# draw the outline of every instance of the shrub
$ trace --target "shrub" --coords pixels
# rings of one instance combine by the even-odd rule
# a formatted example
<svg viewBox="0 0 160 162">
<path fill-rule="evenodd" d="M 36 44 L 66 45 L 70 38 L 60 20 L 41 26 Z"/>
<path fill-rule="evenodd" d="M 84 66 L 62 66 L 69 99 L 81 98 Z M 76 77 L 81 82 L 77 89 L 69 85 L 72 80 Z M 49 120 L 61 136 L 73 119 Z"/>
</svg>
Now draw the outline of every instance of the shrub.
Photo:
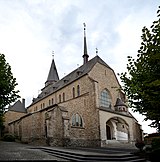
<svg viewBox="0 0 160 162">
<path fill-rule="evenodd" d="M 153 150 L 158 149 L 160 149 L 160 138 L 153 138 L 151 143 L 152 147 Z"/>
<path fill-rule="evenodd" d="M 135 143 L 135 146 L 141 151 L 142 151 L 144 146 L 145 146 L 145 143 L 143 141 L 139 141 Z"/>
<path fill-rule="evenodd" d="M 152 162 L 157 162 L 158 160 L 159 158 L 160 160 L 160 148 L 158 149 L 156 149 L 152 151 L 149 155 L 149 160 Z"/>
<path fill-rule="evenodd" d="M 16 141 L 15 140 L 15 137 L 13 135 L 9 134 L 3 136 L 3 141 L 12 142 Z"/>
</svg>

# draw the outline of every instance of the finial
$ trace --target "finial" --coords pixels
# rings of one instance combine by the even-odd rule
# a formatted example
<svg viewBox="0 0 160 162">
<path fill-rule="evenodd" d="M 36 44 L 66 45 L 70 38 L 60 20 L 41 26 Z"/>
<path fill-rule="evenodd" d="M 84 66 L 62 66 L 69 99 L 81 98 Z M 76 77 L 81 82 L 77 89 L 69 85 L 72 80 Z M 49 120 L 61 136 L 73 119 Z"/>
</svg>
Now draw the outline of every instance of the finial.
<svg viewBox="0 0 160 162">
<path fill-rule="evenodd" d="M 84 37 L 86 37 L 86 25 L 87 24 L 83 23 L 84 27 Z"/>
<path fill-rule="evenodd" d="M 98 48 L 96 48 L 96 57 L 98 54 Z"/>
<path fill-rule="evenodd" d="M 87 53 L 87 48 L 86 35 L 86 25 L 87 24 L 83 23 L 84 27 L 84 49 L 83 60 L 84 64 L 88 62 L 88 59 L 89 55 Z"/>
<path fill-rule="evenodd" d="M 54 60 L 54 51 L 52 51 L 52 57 Z"/>
</svg>

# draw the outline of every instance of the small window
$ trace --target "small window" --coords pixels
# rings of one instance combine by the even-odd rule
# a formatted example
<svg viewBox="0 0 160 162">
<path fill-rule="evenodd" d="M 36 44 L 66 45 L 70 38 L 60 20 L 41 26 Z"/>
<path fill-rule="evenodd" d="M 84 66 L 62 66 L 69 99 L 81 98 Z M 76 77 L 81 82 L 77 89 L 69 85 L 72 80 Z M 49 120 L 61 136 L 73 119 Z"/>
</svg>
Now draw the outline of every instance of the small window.
<svg viewBox="0 0 160 162">
<path fill-rule="evenodd" d="M 43 103 L 43 108 L 45 108 L 45 103 Z"/>
<path fill-rule="evenodd" d="M 49 107 L 51 104 L 51 100 L 49 98 Z"/>
<path fill-rule="evenodd" d="M 74 99 L 75 97 L 75 90 L 74 86 L 72 90 L 73 96 Z"/>
<path fill-rule="evenodd" d="M 81 116 L 78 114 L 74 114 L 72 117 L 72 126 L 82 127 L 83 125 Z"/>
<path fill-rule="evenodd" d="M 54 103 L 54 99 L 52 97 L 52 106 Z"/>
<path fill-rule="evenodd" d="M 63 93 L 63 103 L 65 100 L 65 93 Z"/>
<path fill-rule="evenodd" d="M 77 89 L 77 96 L 80 96 L 80 86 L 78 84 Z"/>
<path fill-rule="evenodd" d="M 59 103 L 61 103 L 61 95 L 59 95 Z"/>
</svg>

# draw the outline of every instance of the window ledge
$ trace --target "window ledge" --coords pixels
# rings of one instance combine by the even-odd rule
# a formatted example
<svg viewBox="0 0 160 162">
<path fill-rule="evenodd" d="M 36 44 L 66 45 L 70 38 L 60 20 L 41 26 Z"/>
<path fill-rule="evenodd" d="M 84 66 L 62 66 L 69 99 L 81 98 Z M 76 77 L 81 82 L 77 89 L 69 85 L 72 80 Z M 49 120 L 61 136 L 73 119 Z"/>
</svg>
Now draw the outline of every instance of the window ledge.
<svg viewBox="0 0 160 162">
<path fill-rule="evenodd" d="M 82 129 L 86 129 L 84 127 L 76 126 L 71 126 L 71 128 L 75 128 Z"/>
</svg>

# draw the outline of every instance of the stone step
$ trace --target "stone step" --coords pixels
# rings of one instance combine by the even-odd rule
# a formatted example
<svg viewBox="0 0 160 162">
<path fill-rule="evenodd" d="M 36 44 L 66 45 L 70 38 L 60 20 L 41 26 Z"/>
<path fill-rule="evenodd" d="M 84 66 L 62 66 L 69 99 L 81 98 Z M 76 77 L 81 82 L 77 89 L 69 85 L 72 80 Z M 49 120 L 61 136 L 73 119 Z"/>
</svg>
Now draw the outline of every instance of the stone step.
<svg viewBox="0 0 160 162">
<path fill-rule="evenodd" d="M 127 154 L 122 153 L 120 154 L 107 154 L 91 152 L 88 152 L 80 150 L 73 150 L 63 149 L 55 148 L 42 147 L 38 148 L 45 152 L 50 153 L 48 154 L 52 155 L 65 159 L 73 161 L 108 161 L 116 162 L 120 161 L 127 162 L 143 162 L 146 160 L 139 158 L 139 157 L 132 154 L 127 153 Z"/>
</svg>

